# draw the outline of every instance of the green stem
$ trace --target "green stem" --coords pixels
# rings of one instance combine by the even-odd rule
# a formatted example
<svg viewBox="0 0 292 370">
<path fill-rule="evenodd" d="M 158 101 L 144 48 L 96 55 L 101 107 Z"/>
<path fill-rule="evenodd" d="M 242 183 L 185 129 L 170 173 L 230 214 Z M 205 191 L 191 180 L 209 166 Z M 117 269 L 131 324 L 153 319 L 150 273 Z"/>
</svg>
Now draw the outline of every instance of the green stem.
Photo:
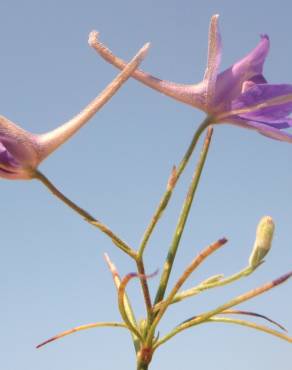
<svg viewBox="0 0 292 370">
<path fill-rule="evenodd" d="M 142 277 L 146 275 L 145 272 L 144 264 L 142 256 L 139 258 L 137 258 L 136 263 L 138 272 L 140 276 L 140 282 L 142 289 L 143 294 L 146 308 L 147 312 L 147 321 L 149 324 L 152 318 L 152 304 L 149 289 L 147 281 L 148 280 Z"/>
<path fill-rule="evenodd" d="M 212 117 L 207 116 L 204 120 L 199 126 L 195 133 L 191 142 L 185 154 L 177 168 L 175 172 L 175 180 L 174 178 L 172 186 L 168 186 L 166 191 L 162 197 L 156 210 L 142 238 L 138 252 L 139 259 L 142 256 L 149 239 L 156 225 L 168 203 L 171 197 L 174 188 L 178 180 L 185 168 L 193 152 L 200 137 L 203 132 L 212 122 Z"/>
<path fill-rule="evenodd" d="M 83 209 L 81 208 L 68 198 L 60 191 L 56 188 L 48 178 L 39 171 L 37 169 L 34 174 L 34 178 L 38 179 L 40 181 L 49 189 L 51 193 L 59 199 L 69 207 L 84 218 L 87 222 L 96 227 L 108 236 L 109 236 L 115 245 L 124 252 L 134 259 L 136 259 L 136 252 L 116 235 L 105 225 L 101 222 L 93 217 L 93 216 Z"/>
<path fill-rule="evenodd" d="M 137 356 L 137 370 L 148 370 L 149 365 L 152 359 L 153 353 L 153 348 L 151 347 L 144 347 L 142 343 L 141 346 L 141 347 L 139 352 Z"/>
<path fill-rule="evenodd" d="M 172 302 L 174 297 L 181 287 L 196 268 L 208 257 L 214 252 L 224 245 L 227 241 L 227 239 L 223 238 L 210 245 L 201 251 L 193 260 L 187 267 L 184 272 L 177 281 L 166 299 L 162 305 L 157 313 L 149 330 L 146 341 L 147 343 L 151 343 L 152 337 L 159 322 L 167 309 Z"/>
<path fill-rule="evenodd" d="M 162 197 L 158 206 L 142 238 L 139 249 L 137 255 L 136 261 L 137 267 L 139 274 L 144 275 L 145 273 L 144 265 L 143 260 L 143 253 L 152 233 L 164 210 L 167 206 L 172 194 L 174 188 L 179 178 L 186 166 L 202 133 L 211 123 L 211 118 L 207 117 L 206 118 L 196 131 L 190 144 L 186 152 L 177 169 L 175 168 L 172 172 L 166 191 Z M 146 280 L 140 277 L 140 281 L 144 297 L 147 314 L 148 324 L 152 318 L 152 304 L 148 284 Z"/>
<path fill-rule="evenodd" d="M 205 162 L 207 155 L 212 134 L 212 130 L 213 129 L 209 128 L 206 137 L 204 145 L 197 165 L 185 200 L 179 218 L 175 231 L 171 245 L 169 249 L 167 257 L 164 265 L 162 274 L 159 286 L 157 292 L 155 300 L 155 305 L 163 299 L 167 286 L 169 278 L 176 254 L 179 244 L 189 213 L 194 197 L 201 175 Z M 203 131 L 210 123 L 207 118 L 203 126 L 201 125 L 197 132 L 196 139 L 197 140 Z M 187 153 L 191 152 L 190 147 Z M 181 168 L 184 168 L 184 166 L 182 164 Z"/>
<path fill-rule="evenodd" d="M 138 363 L 137 366 L 137 370 L 148 370 L 149 364 Z"/>
<path fill-rule="evenodd" d="M 180 293 L 176 294 L 171 303 L 172 304 L 177 303 L 183 300 L 192 296 L 194 296 L 204 291 L 205 290 L 215 288 L 229 284 L 238 280 L 241 278 L 246 277 L 253 273 L 255 269 L 254 269 L 249 266 L 242 270 L 232 275 L 221 280 L 213 281 L 215 282 L 206 283 L 202 282 L 197 286 L 186 290 Z M 160 308 L 164 301 L 162 301 L 154 307 L 154 311 L 156 311 Z"/>
</svg>

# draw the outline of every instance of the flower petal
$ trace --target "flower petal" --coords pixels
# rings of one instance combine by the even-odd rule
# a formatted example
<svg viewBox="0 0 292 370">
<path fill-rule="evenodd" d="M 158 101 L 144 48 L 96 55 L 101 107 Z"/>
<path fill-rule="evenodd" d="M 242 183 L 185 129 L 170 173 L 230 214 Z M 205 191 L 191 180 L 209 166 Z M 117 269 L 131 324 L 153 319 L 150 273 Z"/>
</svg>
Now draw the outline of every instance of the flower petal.
<svg viewBox="0 0 292 370">
<path fill-rule="evenodd" d="M 250 112 L 246 112 L 238 115 L 242 118 L 273 126 L 276 128 L 287 128 L 292 126 L 292 120 L 288 117 L 292 110 L 292 99 L 285 99 L 292 94 L 292 85 L 286 84 L 273 85 L 269 84 L 262 84 L 260 85 L 254 85 L 247 90 L 232 102 L 232 110 L 247 109 L 261 103 L 265 103 L 265 106 Z M 275 104 L 275 97 L 279 100 Z"/>
<path fill-rule="evenodd" d="M 242 119 L 240 117 L 232 119 L 231 119 L 227 122 L 229 122 L 241 127 L 258 131 L 260 133 L 265 136 L 273 139 L 290 143 L 292 143 L 292 134 L 289 134 L 289 133 L 268 125 L 259 122 L 248 120 Z"/>
<path fill-rule="evenodd" d="M 2 141 L 0 141 L 0 166 L 7 167 L 18 167 L 18 163 L 13 156 L 7 149 L 5 145 L 4 145 Z"/>
<path fill-rule="evenodd" d="M 241 60 L 233 65 L 229 68 L 218 75 L 216 86 L 216 98 L 214 102 L 215 106 L 214 107 L 215 111 L 220 112 L 230 109 L 230 105 L 231 101 L 241 94 L 243 82 L 251 80 L 257 84 L 257 81 L 264 82 L 266 81 L 262 75 L 263 67 L 264 62 L 269 50 L 269 36 L 263 35 L 257 47 Z"/>
<path fill-rule="evenodd" d="M 6 143 L 1 140 L 0 141 L 0 178 L 13 179 L 19 178 L 19 174 L 23 171 L 21 171 L 21 167 L 19 163 L 10 152 L 7 148 L 5 144 Z"/>
<path fill-rule="evenodd" d="M 218 25 L 218 21 L 219 15 L 215 15 L 211 18 L 209 30 L 208 51 L 207 67 L 204 76 L 204 82 L 206 85 L 206 105 L 208 111 L 208 107 L 211 107 L 215 96 L 215 89 L 218 72 L 221 60 L 221 52 L 222 50 L 221 37 Z"/>
<path fill-rule="evenodd" d="M 262 84 L 267 83 L 267 81 L 263 75 L 261 74 L 257 75 L 256 75 L 249 80 L 250 81 L 256 84 Z"/>
<path fill-rule="evenodd" d="M 292 127 L 292 118 L 286 117 L 288 118 L 280 119 L 274 119 L 271 117 L 261 117 L 258 119 L 253 119 L 253 123 L 254 122 L 265 124 L 268 126 L 275 127 L 273 128 L 280 129 L 284 129 Z M 245 119 L 248 119 L 246 118 L 242 117 Z M 243 116 L 238 116 L 241 117 Z"/>
</svg>

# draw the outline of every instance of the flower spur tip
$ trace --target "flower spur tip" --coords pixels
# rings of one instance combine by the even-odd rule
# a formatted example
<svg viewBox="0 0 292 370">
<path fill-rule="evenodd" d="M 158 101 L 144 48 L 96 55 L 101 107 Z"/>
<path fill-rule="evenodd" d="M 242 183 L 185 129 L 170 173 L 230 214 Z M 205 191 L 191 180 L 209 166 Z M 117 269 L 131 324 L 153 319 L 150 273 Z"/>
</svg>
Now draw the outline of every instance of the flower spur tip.
<svg viewBox="0 0 292 370">
<path fill-rule="evenodd" d="M 138 53 L 141 60 L 143 60 L 146 56 L 151 45 L 151 44 L 152 43 L 148 42 L 146 43 L 145 43 L 143 47 L 140 49 Z"/>
<path fill-rule="evenodd" d="M 270 39 L 269 35 L 268 35 L 264 33 L 265 34 L 260 34 L 261 39 L 265 39 L 269 41 Z"/>
<path fill-rule="evenodd" d="M 99 33 L 99 32 L 95 30 L 92 30 L 89 34 L 88 39 L 88 44 L 92 47 L 97 41 L 98 43 Z"/>
</svg>

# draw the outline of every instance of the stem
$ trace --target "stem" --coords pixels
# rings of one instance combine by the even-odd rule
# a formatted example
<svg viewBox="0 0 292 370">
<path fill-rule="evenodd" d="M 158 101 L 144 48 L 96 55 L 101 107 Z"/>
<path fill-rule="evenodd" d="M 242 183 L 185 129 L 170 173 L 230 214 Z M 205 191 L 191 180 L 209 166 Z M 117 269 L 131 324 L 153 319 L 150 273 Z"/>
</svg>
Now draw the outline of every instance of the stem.
<svg viewBox="0 0 292 370">
<path fill-rule="evenodd" d="M 209 256 L 214 252 L 224 245 L 227 241 L 227 239 L 223 238 L 203 249 L 193 261 L 187 267 L 184 272 L 181 276 L 177 281 L 166 299 L 160 308 L 149 330 L 146 341 L 148 343 L 150 343 L 152 337 L 156 327 L 167 309 L 172 302 L 176 294 L 194 270 Z"/>
<path fill-rule="evenodd" d="M 142 344 L 139 352 L 137 356 L 137 370 L 148 370 L 149 365 L 152 359 L 153 353 L 153 348 L 151 347 L 144 347 L 143 344 Z"/>
<path fill-rule="evenodd" d="M 213 129 L 209 127 L 200 157 L 197 165 L 185 200 L 182 209 L 173 238 L 172 243 L 169 249 L 168 254 L 164 266 L 163 271 L 160 282 L 157 292 L 155 300 L 155 305 L 163 299 L 167 286 L 169 278 L 176 254 L 179 244 L 189 213 L 200 178 L 207 155 L 210 143 Z M 192 143 L 195 144 L 189 148 L 183 160 L 178 168 L 178 173 L 182 172 L 192 151 L 192 149 L 203 131 L 210 123 L 207 116 L 204 124 L 201 125 L 196 133 Z"/>
<path fill-rule="evenodd" d="M 170 199 L 175 186 L 178 180 L 185 168 L 203 131 L 211 124 L 211 117 L 206 117 L 204 121 L 200 125 L 196 131 L 190 144 L 177 169 L 174 168 L 170 177 L 166 191 L 162 197 L 156 210 L 142 238 L 139 249 L 137 255 L 136 261 L 137 267 L 139 274 L 145 275 L 145 272 L 143 258 L 144 251 L 153 231 L 159 220 L 164 210 L 167 206 Z M 147 313 L 147 317 L 149 323 L 152 318 L 152 304 L 149 289 L 148 282 L 144 279 L 140 278 L 140 281 L 144 297 Z"/>
<path fill-rule="evenodd" d="M 52 184 L 48 178 L 39 171 L 37 169 L 34 174 L 34 178 L 38 179 L 40 181 L 49 189 L 51 193 L 59 199 L 74 211 L 83 217 L 87 222 L 101 230 L 104 233 L 111 238 L 112 242 L 120 249 L 134 259 L 136 259 L 136 252 L 123 241 L 109 229 L 109 228 L 86 211 L 78 206 L 72 201 L 68 198 Z"/>
<path fill-rule="evenodd" d="M 230 276 L 223 279 L 208 283 L 204 283 L 204 282 L 201 283 L 195 287 L 186 290 L 182 292 L 175 295 L 171 303 L 172 304 L 177 303 L 183 300 L 192 296 L 194 296 L 208 289 L 216 288 L 219 287 L 224 286 L 249 275 L 254 272 L 254 269 L 249 266 L 242 270 Z M 155 311 L 159 310 L 161 306 L 165 301 L 166 300 L 164 300 L 155 305 L 153 309 Z"/>
<path fill-rule="evenodd" d="M 211 283 L 204 284 L 206 285 L 202 288 L 204 289 L 208 289 L 216 287 L 224 286 L 233 282 L 240 279 L 241 278 L 249 276 L 250 274 L 254 272 L 254 269 L 249 266 L 242 270 L 228 277 L 218 281 Z"/>
<path fill-rule="evenodd" d="M 167 206 L 172 194 L 172 192 L 177 182 L 185 168 L 190 158 L 201 135 L 206 128 L 212 123 L 211 118 L 207 116 L 204 120 L 199 126 L 195 133 L 191 142 L 185 154 L 177 168 L 174 175 L 173 172 L 171 177 L 175 177 L 172 182 L 172 185 L 167 187 L 166 191 L 162 197 L 156 210 L 142 238 L 138 252 L 138 258 L 141 258 L 144 252 L 144 250 L 151 235 L 166 206 Z"/>
<path fill-rule="evenodd" d="M 152 316 L 152 304 L 149 289 L 148 284 L 146 279 L 142 277 L 140 277 L 140 281 L 143 293 L 145 304 L 147 312 L 147 319 L 148 323 L 150 323 Z M 144 263 L 142 257 L 142 255 L 139 259 L 138 257 L 136 261 L 137 269 L 138 271 L 140 276 L 145 276 L 145 272 Z"/>
<path fill-rule="evenodd" d="M 137 366 L 137 370 L 148 370 L 149 364 L 138 363 Z"/>
</svg>

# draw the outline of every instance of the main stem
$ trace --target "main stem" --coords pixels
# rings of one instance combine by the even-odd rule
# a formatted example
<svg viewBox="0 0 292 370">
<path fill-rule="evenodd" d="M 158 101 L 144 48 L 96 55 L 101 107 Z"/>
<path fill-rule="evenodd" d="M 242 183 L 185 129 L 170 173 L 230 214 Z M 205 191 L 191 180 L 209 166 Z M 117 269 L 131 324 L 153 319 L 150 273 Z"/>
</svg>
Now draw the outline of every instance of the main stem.
<svg viewBox="0 0 292 370">
<path fill-rule="evenodd" d="M 137 370 L 148 370 L 149 364 L 139 364 L 138 362 L 137 366 Z"/>
</svg>

